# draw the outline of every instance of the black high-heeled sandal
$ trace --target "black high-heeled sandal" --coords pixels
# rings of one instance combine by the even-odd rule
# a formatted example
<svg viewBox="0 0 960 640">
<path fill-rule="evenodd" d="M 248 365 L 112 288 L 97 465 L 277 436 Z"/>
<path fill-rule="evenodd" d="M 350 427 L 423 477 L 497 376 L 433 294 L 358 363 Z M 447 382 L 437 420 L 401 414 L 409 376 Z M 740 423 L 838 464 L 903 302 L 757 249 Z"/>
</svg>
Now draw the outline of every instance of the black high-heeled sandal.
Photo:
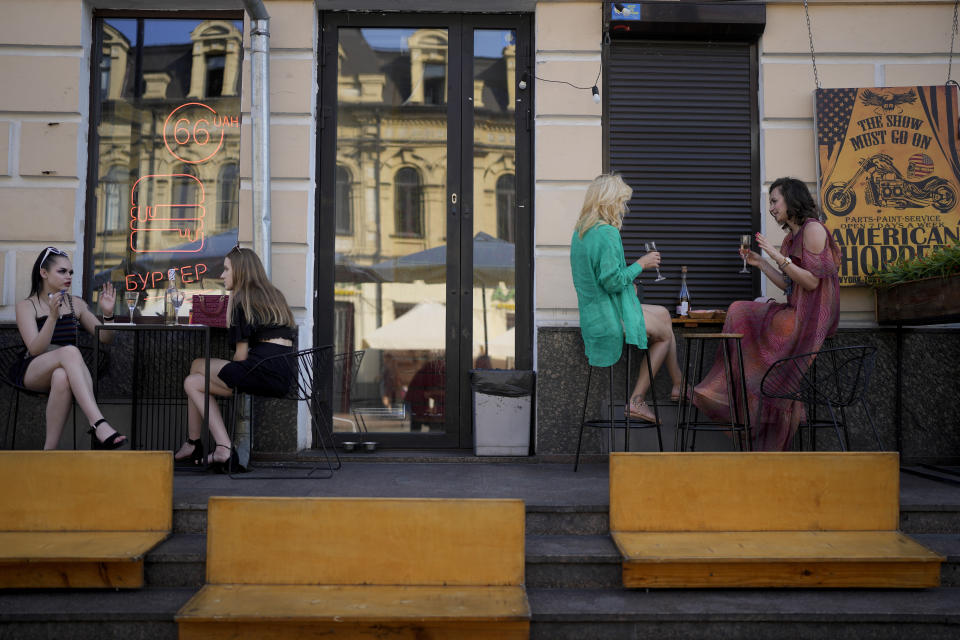
<svg viewBox="0 0 960 640">
<path fill-rule="evenodd" d="M 117 441 L 119 438 L 123 437 L 119 432 L 115 431 L 103 441 L 99 440 L 96 434 L 96 428 L 101 424 L 108 421 L 104 418 L 100 418 L 87 430 L 91 437 L 91 449 L 98 450 L 113 450 L 122 446 L 127 442 L 126 439 Z"/>
<path fill-rule="evenodd" d="M 193 439 L 187 438 L 186 443 L 194 446 L 193 451 L 186 457 L 174 459 L 175 465 L 186 466 L 199 466 L 203 464 L 203 460 L 204 450 L 201 438 Z"/>
<path fill-rule="evenodd" d="M 212 454 L 209 463 L 209 467 L 211 471 L 222 474 L 239 473 L 245 473 L 246 469 L 240 463 L 237 451 L 231 446 L 221 444 L 217 443 L 215 448 L 225 448 L 231 453 L 228 459 L 224 461 L 212 460 Z"/>
</svg>

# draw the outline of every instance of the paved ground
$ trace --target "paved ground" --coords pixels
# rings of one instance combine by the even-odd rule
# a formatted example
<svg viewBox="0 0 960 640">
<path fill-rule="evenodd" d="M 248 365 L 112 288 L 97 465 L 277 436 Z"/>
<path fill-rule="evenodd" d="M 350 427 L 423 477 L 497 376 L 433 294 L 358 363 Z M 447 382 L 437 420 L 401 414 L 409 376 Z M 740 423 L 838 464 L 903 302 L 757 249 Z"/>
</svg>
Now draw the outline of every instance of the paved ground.
<svg viewBox="0 0 960 640">
<path fill-rule="evenodd" d="M 413 453 L 394 458 L 389 456 L 345 458 L 343 467 L 328 479 L 262 479 L 266 475 L 302 475 L 304 468 L 258 468 L 251 472 L 233 477 L 204 473 L 177 472 L 174 482 L 175 502 L 179 504 L 203 504 L 210 495 L 423 497 L 521 498 L 531 505 L 575 507 L 609 505 L 607 463 L 583 463 L 575 474 L 570 463 L 535 462 L 479 461 L 475 458 L 452 456 L 445 462 L 433 454 L 423 462 L 410 462 Z M 901 476 L 901 505 L 954 510 L 960 509 L 960 484 L 938 481 L 903 472 Z"/>
</svg>

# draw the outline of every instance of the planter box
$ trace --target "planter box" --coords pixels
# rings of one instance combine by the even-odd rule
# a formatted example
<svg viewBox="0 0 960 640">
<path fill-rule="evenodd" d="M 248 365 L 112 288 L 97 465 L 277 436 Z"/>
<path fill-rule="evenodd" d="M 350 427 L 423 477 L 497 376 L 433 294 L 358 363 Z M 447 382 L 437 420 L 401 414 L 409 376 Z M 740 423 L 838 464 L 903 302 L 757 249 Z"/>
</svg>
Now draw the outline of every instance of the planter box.
<svg viewBox="0 0 960 640">
<path fill-rule="evenodd" d="M 933 324 L 960 321 L 960 274 L 944 278 L 938 277 L 903 283 L 887 288 L 875 290 L 877 323 L 882 324 Z"/>
</svg>

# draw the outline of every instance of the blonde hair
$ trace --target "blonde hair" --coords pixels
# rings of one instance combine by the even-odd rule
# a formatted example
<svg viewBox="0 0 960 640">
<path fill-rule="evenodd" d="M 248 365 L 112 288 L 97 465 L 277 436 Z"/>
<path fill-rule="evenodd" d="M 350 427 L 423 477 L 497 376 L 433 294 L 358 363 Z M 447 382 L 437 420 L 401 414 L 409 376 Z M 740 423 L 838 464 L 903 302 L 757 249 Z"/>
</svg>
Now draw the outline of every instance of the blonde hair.
<svg viewBox="0 0 960 640">
<path fill-rule="evenodd" d="M 588 188 L 584 201 L 575 229 L 581 238 L 592 227 L 601 223 L 607 223 L 619 229 L 622 225 L 623 216 L 626 212 L 626 204 L 632 196 L 632 188 L 627 185 L 618 174 L 605 174 L 596 177 Z"/>
<path fill-rule="evenodd" d="M 225 257 L 230 260 L 233 273 L 233 287 L 228 305 L 228 317 L 233 323 L 233 310 L 238 303 L 241 307 L 246 319 L 250 324 L 263 326 L 276 325 L 296 327 L 292 312 L 283 295 L 270 281 L 259 258 L 255 252 L 249 249 L 236 247 Z"/>
</svg>

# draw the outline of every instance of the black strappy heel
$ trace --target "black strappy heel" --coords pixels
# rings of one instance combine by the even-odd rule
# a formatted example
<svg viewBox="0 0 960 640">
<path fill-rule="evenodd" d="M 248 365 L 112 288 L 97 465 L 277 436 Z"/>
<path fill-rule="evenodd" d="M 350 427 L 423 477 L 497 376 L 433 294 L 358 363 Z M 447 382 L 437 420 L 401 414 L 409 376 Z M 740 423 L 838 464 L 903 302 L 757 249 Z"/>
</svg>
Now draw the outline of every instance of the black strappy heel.
<svg viewBox="0 0 960 640">
<path fill-rule="evenodd" d="M 100 418 L 87 430 L 91 437 L 91 449 L 98 450 L 113 450 L 122 446 L 126 443 L 126 439 L 117 441 L 119 438 L 123 437 L 119 432 L 115 431 L 103 441 L 99 440 L 96 435 L 96 428 L 101 424 L 107 422 L 106 418 Z"/>
<path fill-rule="evenodd" d="M 203 463 L 204 450 L 201 438 L 193 439 L 187 438 L 186 443 L 194 446 L 192 453 L 187 457 L 176 459 L 174 461 L 175 465 L 184 466 L 201 466 Z"/>
<path fill-rule="evenodd" d="M 217 443 L 215 448 L 226 448 L 230 453 L 230 457 L 225 461 L 210 460 L 209 467 L 211 471 L 222 474 L 239 473 L 245 473 L 246 469 L 240 463 L 237 451 L 231 446 L 221 444 Z"/>
</svg>

